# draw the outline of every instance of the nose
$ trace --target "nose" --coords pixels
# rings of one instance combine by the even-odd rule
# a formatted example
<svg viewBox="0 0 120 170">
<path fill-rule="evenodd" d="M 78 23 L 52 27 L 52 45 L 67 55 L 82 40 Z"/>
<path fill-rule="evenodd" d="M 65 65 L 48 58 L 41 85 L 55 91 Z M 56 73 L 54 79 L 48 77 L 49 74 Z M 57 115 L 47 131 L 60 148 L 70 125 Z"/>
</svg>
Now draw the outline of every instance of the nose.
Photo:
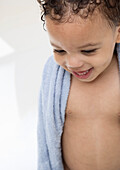
<svg viewBox="0 0 120 170">
<path fill-rule="evenodd" d="M 83 67 L 85 63 L 83 59 L 81 59 L 83 58 L 79 56 L 81 55 L 74 56 L 76 55 L 72 56 L 67 56 L 66 61 L 66 66 L 69 70 L 74 71 L 74 70 L 78 70 L 82 67 Z"/>
</svg>

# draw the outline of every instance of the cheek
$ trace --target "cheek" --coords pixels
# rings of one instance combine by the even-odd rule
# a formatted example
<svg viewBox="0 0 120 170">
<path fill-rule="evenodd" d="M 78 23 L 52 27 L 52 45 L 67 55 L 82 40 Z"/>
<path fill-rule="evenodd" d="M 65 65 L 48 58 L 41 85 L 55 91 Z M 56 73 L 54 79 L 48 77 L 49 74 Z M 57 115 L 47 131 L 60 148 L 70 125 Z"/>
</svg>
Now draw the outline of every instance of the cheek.
<svg viewBox="0 0 120 170">
<path fill-rule="evenodd" d="M 108 58 L 105 54 L 100 53 L 102 54 L 98 55 L 97 55 L 90 59 L 89 62 L 93 67 L 97 68 L 98 66 L 98 68 L 101 67 L 106 67 L 104 66 L 108 65 L 108 62 L 109 64 L 111 60 L 109 56 Z"/>
<path fill-rule="evenodd" d="M 103 68 L 104 69 L 108 67 L 110 63 L 112 58 L 108 56 L 105 56 L 105 54 L 101 59 L 100 58 L 98 63 L 99 67 Z"/>
<path fill-rule="evenodd" d="M 63 56 L 59 56 L 55 54 L 54 53 L 54 58 L 57 64 L 60 65 L 64 65 L 64 60 Z"/>
</svg>

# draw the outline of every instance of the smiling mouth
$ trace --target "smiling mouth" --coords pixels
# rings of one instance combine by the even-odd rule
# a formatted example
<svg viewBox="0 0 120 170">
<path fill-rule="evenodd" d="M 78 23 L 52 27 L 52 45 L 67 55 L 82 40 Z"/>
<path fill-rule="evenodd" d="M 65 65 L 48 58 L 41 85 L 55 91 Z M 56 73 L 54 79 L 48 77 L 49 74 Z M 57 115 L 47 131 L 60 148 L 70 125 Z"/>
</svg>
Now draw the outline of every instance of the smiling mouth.
<svg viewBox="0 0 120 170">
<path fill-rule="evenodd" d="M 77 72 L 73 72 L 79 75 L 84 75 L 88 73 L 92 68 L 89 69 L 84 71 Z"/>
<path fill-rule="evenodd" d="M 77 73 L 76 71 L 76 74 L 80 75 L 84 75 L 88 73 L 90 71 L 88 70 L 81 73 Z"/>
<path fill-rule="evenodd" d="M 93 67 L 89 69 L 88 70 L 79 72 L 74 72 L 73 70 L 73 75 L 77 77 L 78 78 L 82 79 L 86 79 L 90 76 L 93 69 Z"/>
</svg>

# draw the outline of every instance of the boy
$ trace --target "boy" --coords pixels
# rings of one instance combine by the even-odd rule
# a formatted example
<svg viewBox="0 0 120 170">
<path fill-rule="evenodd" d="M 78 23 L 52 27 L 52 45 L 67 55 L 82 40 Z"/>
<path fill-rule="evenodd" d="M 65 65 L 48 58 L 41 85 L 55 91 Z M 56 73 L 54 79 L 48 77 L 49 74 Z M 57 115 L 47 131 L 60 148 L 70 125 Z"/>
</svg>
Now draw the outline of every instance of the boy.
<svg viewBox="0 0 120 170">
<path fill-rule="evenodd" d="M 90 0 L 42 0 L 44 1 L 37 0 L 43 8 L 43 14 L 41 19 L 45 22 L 50 41 L 53 48 L 54 58 L 50 57 L 47 62 L 44 69 L 40 97 L 40 106 L 38 128 L 38 148 L 39 152 L 38 161 L 38 170 L 64 170 L 120 170 L 120 89 L 120 25 L 120 2 L 117 0 Z"/>
</svg>

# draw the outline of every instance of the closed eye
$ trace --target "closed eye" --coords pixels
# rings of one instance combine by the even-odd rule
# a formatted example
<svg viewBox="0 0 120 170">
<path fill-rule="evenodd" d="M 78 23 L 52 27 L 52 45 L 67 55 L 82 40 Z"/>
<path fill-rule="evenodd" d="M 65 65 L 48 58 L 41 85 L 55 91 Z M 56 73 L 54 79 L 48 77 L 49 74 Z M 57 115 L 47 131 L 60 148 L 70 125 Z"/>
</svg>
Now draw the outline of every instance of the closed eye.
<svg viewBox="0 0 120 170">
<path fill-rule="evenodd" d="M 89 54 L 92 53 L 93 53 L 98 49 L 94 49 L 92 50 L 82 50 L 81 52 Z M 64 54 L 66 52 L 63 50 L 56 50 L 56 48 L 53 52 L 61 54 Z"/>
<path fill-rule="evenodd" d="M 65 51 L 63 50 L 54 50 L 54 52 L 59 53 L 65 53 Z"/>
<path fill-rule="evenodd" d="M 91 50 L 82 50 L 83 53 L 92 53 L 96 51 L 98 49 L 95 49 Z"/>
</svg>

